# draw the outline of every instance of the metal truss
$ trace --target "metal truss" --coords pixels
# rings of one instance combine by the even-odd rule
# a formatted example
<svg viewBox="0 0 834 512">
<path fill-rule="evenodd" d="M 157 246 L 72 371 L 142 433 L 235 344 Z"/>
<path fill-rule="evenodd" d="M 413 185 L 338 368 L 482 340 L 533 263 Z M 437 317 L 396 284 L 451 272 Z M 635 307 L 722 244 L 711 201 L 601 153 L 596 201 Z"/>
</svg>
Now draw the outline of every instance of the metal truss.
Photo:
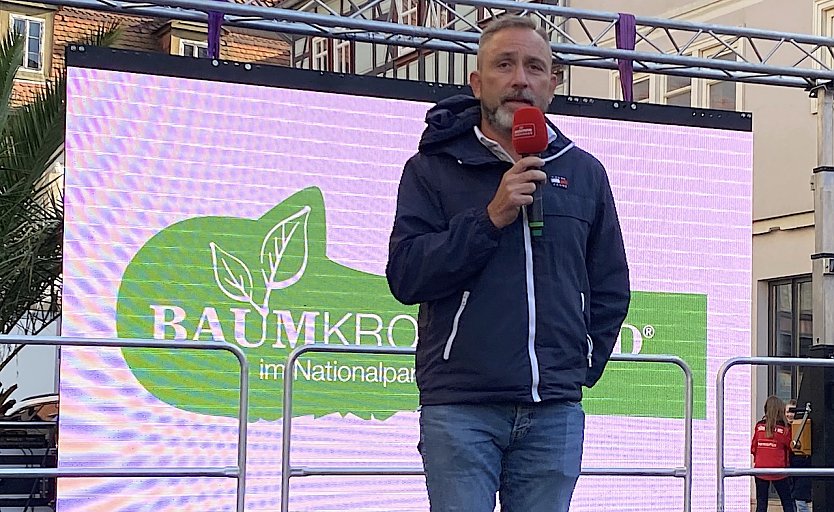
<svg viewBox="0 0 834 512">
<path fill-rule="evenodd" d="M 574 9 L 555 5 L 497 0 L 419 0 L 420 9 L 414 24 L 397 23 L 396 12 L 402 11 L 402 0 L 342 0 L 340 12 L 333 8 L 335 1 L 311 0 L 305 3 L 289 0 L 276 7 L 263 5 L 261 0 L 240 3 L 226 0 L 150 0 L 143 2 L 116 0 L 42 0 L 47 4 L 162 18 L 208 22 L 208 12 L 223 13 L 223 25 L 274 32 L 288 36 L 314 36 L 375 44 L 417 48 L 428 51 L 472 54 L 476 52 L 480 21 L 504 12 L 523 13 L 533 16 L 551 33 L 553 55 L 557 62 L 570 66 L 616 69 L 619 60 L 633 61 L 633 71 L 810 89 L 834 80 L 834 39 L 824 37 L 636 16 L 636 45 L 634 50 L 616 48 L 614 40 L 619 14 Z"/>
</svg>

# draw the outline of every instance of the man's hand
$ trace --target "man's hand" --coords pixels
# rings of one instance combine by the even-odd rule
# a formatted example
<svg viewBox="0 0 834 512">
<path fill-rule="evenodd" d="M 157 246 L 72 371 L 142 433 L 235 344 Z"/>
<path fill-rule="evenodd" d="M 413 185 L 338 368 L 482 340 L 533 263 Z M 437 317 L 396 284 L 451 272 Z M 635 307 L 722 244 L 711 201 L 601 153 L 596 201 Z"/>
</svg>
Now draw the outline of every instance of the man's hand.
<svg viewBox="0 0 834 512">
<path fill-rule="evenodd" d="M 546 180 L 546 174 L 540 170 L 544 165 L 544 161 L 540 157 L 531 156 L 519 159 L 504 175 L 494 197 L 487 207 L 487 212 L 490 219 L 497 228 L 501 229 L 514 222 L 518 216 L 522 206 L 532 204 L 533 200 L 532 195 L 535 190 L 536 182 Z"/>
</svg>

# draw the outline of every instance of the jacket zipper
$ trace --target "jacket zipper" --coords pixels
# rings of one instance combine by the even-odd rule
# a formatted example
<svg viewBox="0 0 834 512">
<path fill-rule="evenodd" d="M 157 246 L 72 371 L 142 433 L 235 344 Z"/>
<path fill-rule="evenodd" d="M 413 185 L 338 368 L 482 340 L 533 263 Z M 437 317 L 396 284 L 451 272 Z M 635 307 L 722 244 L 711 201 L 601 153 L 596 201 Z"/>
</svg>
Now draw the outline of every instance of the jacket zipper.
<svg viewBox="0 0 834 512">
<path fill-rule="evenodd" d="M 453 343 L 457 334 L 460 318 L 466 306 L 470 293 L 469 291 L 464 291 L 462 295 L 461 302 L 453 320 L 451 332 L 446 342 L 443 354 L 443 359 L 448 361 Z"/>
<path fill-rule="evenodd" d="M 527 293 L 528 319 L 528 355 L 530 360 L 532 377 L 531 392 L 533 402 L 540 402 L 541 398 L 538 390 L 540 379 L 540 375 L 537 355 L 535 351 L 536 323 L 536 312 L 532 249 L 531 234 L 528 222 L 527 209 L 522 207 L 521 210 L 523 217 L 523 232 L 525 248 L 525 258 Z"/>
<path fill-rule="evenodd" d="M 594 347 L 594 343 L 592 338 L 591 338 L 590 334 L 586 334 L 586 336 L 588 348 L 587 356 L 588 366 L 590 369 L 593 365 L 592 360 Z"/>
<path fill-rule="evenodd" d="M 592 362 L 594 343 L 589 333 L 586 332 L 587 352 L 587 362 L 589 369 L 593 366 Z M 584 292 L 580 292 L 581 300 L 581 308 L 584 318 L 585 308 L 585 296 Z"/>
<path fill-rule="evenodd" d="M 531 394 L 533 402 L 540 402 L 541 398 L 539 393 L 540 373 L 537 355 L 535 349 L 536 327 L 536 310 L 534 280 L 533 255 L 531 235 L 528 223 L 527 208 L 521 207 L 525 252 L 525 261 L 527 292 L 528 320 L 528 354 L 531 366 Z M 574 147 L 574 143 L 572 142 L 556 154 L 544 159 L 545 163 L 555 160 Z"/>
</svg>

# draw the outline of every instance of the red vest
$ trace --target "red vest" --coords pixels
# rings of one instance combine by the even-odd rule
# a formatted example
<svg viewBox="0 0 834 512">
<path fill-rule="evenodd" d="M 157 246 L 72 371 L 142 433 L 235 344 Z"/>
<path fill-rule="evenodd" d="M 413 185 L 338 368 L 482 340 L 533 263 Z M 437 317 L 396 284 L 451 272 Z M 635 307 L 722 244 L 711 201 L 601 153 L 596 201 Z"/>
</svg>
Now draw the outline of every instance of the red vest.
<svg viewBox="0 0 834 512">
<path fill-rule="evenodd" d="M 791 428 L 780 423 L 774 426 L 772 437 L 767 437 L 766 430 L 766 425 L 764 421 L 761 421 L 756 424 L 751 444 L 751 452 L 754 457 L 754 468 L 783 468 L 789 466 L 790 456 Z M 785 478 L 788 475 L 761 475 L 757 477 L 766 480 L 777 480 Z"/>
</svg>

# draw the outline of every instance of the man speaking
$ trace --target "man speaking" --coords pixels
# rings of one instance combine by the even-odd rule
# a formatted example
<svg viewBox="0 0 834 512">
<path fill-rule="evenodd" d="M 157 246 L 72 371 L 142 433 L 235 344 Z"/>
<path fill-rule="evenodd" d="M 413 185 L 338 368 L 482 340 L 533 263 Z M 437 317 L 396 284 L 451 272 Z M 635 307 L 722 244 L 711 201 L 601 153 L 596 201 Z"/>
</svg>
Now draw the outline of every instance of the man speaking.
<svg viewBox="0 0 834 512">
<path fill-rule="evenodd" d="M 556 88 L 548 36 L 527 17 L 508 16 L 489 24 L 480 38 L 477 69 L 469 77 L 475 97 L 457 96 L 440 102 L 428 112 L 418 153 L 407 162 L 401 180 L 386 273 L 393 296 L 405 304 L 419 304 L 416 374 L 420 395 L 420 445 L 432 511 L 493 512 L 498 491 L 503 512 L 566 512 L 580 471 L 584 430 L 581 386 L 593 386 L 602 374 L 626 314 L 630 297 L 627 263 L 618 218 L 605 169 L 595 158 L 578 148 L 554 127 L 547 127 L 546 149 L 537 156 L 518 155 L 512 144 L 514 112 L 530 105 L 545 112 Z M 527 211 L 539 183 L 543 216 L 531 230 Z"/>
</svg>

